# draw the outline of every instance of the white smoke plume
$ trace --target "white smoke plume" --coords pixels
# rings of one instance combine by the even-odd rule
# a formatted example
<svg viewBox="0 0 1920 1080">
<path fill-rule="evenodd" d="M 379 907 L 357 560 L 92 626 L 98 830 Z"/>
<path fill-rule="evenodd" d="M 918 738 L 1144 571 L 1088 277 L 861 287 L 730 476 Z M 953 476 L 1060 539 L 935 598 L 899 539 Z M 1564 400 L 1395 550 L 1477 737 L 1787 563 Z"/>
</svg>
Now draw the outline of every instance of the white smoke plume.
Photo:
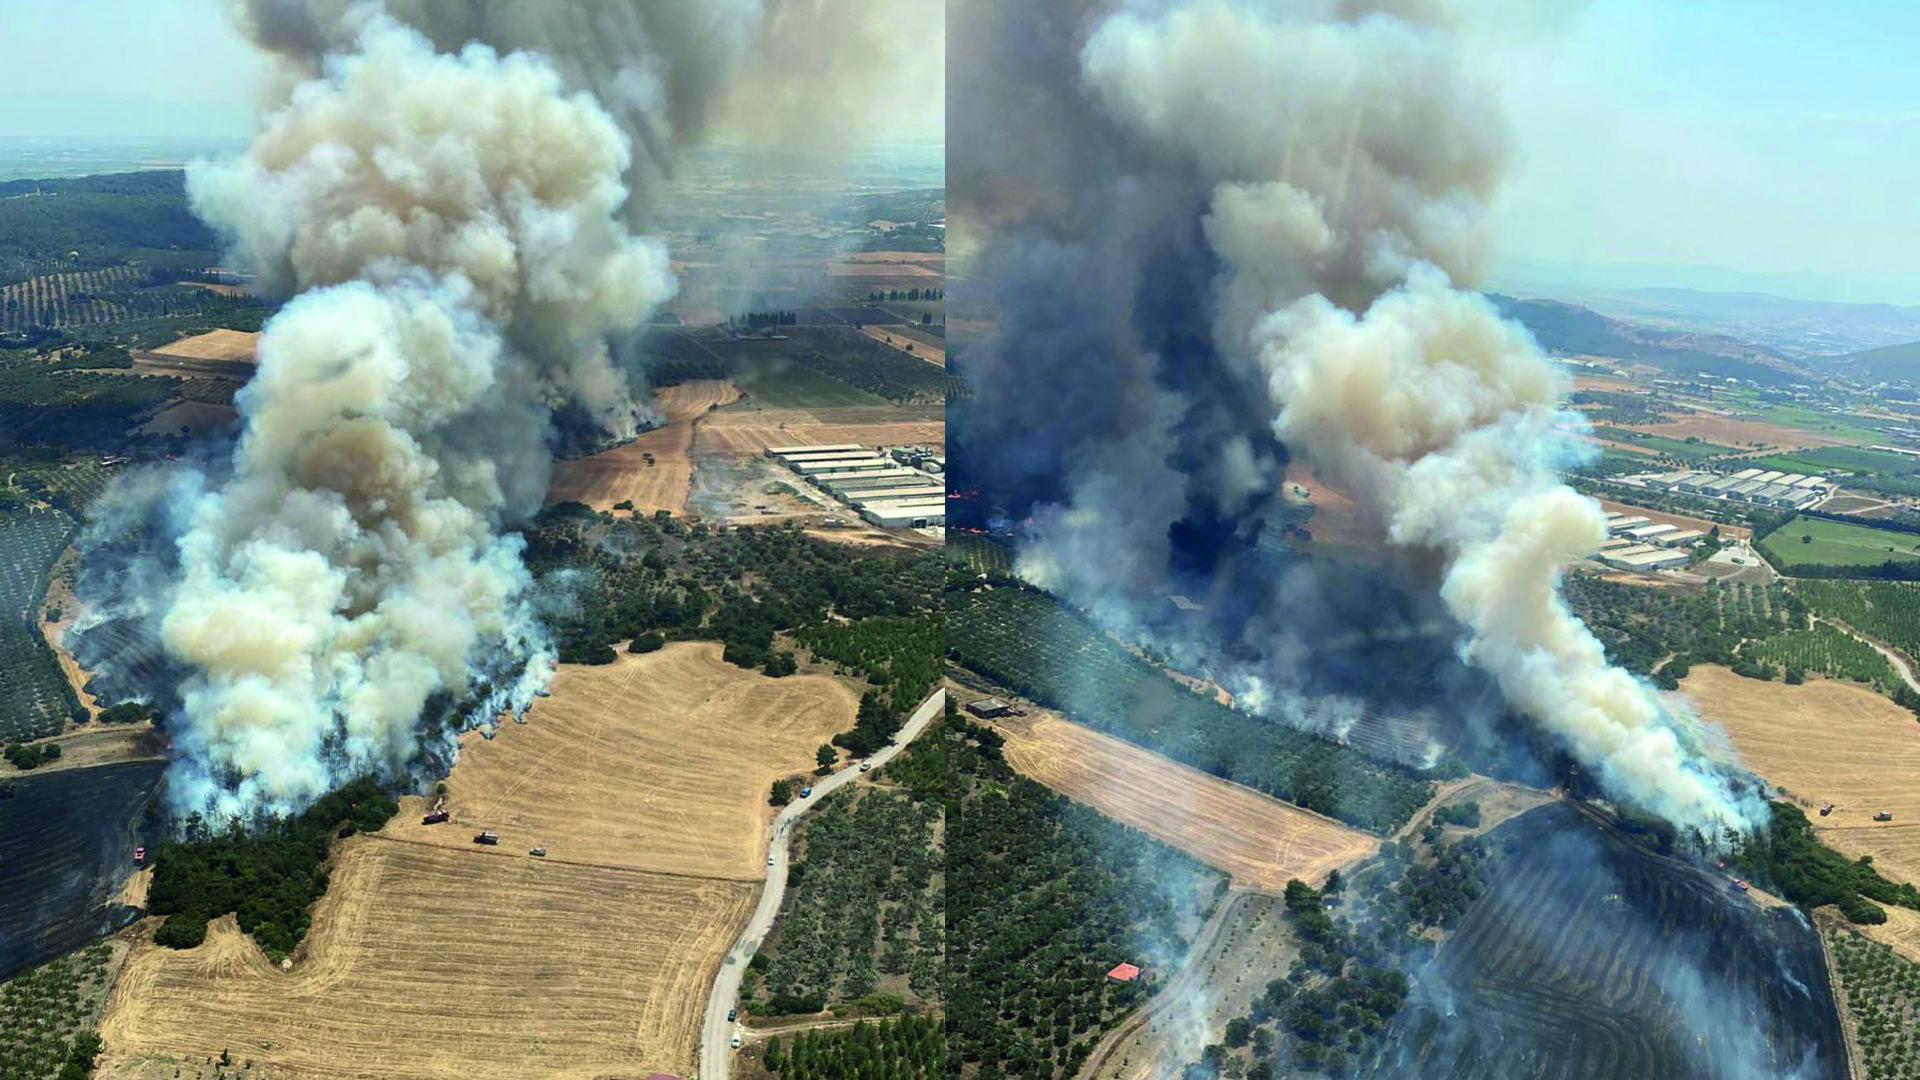
<svg viewBox="0 0 1920 1080">
<path fill-rule="evenodd" d="M 1672 714 L 1648 686 L 1616 667 L 1558 594 L 1563 564 L 1596 549 L 1606 532 L 1599 506 L 1560 483 L 1554 470 L 1577 455 L 1564 434 L 1580 422 L 1561 405 L 1567 386 L 1527 333 L 1469 290 L 1485 250 L 1484 212 L 1505 170 L 1508 140 L 1495 93 L 1474 76 L 1477 5 L 1407 0 L 1197 0 L 1131 4 L 1088 14 L 1077 54 L 1088 144 L 1039 159 L 1064 174 L 1021 186 L 1003 182 L 978 217 L 1041 213 L 1081 251 L 1111 242 L 1088 234 L 1121 229 L 1137 249 L 1088 262 L 1134 278 L 1116 291 L 1130 307 L 1132 335 L 1109 344 L 1096 408 L 1045 406 L 1125 433 L 1071 452 L 1068 497 L 1034 511 L 1036 541 L 1022 552 L 1021 569 L 1099 614 L 1163 592 L 1168 528 L 1198 504 L 1225 522 L 1254 520 L 1277 495 L 1274 460 L 1259 449 L 1269 435 L 1352 495 L 1418 563 L 1438 563 L 1440 600 L 1467 631 L 1461 654 L 1495 677 L 1510 703 L 1545 726 L 1618 797 L 1713 838 L 1763 821 L 1760 803 L 1737 792 L 1697 746 L 1691 718 Z M 1142 312 L 1151 274 L 1174 285 L 1207 275 L 1187 313 Z M 1128 219 L 1090 227 L 1076 217 L 1102 206 L 1127 208 Z M 1101 158 L 1112 181 L 1079 170 L 1075 157 Z M 1193 317 L 1208 323 L 1205 349 L 1178 323 Z M 1144 496 L 1129 496 L 1126 478 L 1159 475 Z M 1078 192 L 1073 212 L 1049 209 L 1061 190 Z M 1179 373 L 1182 363 L 1209 364 L 1199 375 Z"/>
<path fill-rule="evenodd" d="M 450 54 L 373 7 L 347 12 L 348 44 L 292 89 L 243 159 L 190 172 L 189 191 L 197 211 L 232 236 L 237 254 L 292 300 L 264 328 L 256 376 L 236 399 L 244 425 L 228 471 L 188 490 L 172 579 L 157 602 L 161 640 L 189 672 L 169 724 L 176 752 L 169 790 L 177 808 L 228 816 L 296 810 L 356 772 L 401 776 L 418 753 L 422 714 L 432 699 L 471 702 L 470 722 L 525 705 L 549 671 L 518 542 L 498 526 L 537 507 L 546 485 L 550 407 L 583 403 L 608 432 L 631 435 L 641 414 L 608 357 L 607 336 L 631 330 L 672 291 L 664 247 L 625 228 L 630 139 L 613 117 L 542 57 L 472 44 Z"/>
</svg>

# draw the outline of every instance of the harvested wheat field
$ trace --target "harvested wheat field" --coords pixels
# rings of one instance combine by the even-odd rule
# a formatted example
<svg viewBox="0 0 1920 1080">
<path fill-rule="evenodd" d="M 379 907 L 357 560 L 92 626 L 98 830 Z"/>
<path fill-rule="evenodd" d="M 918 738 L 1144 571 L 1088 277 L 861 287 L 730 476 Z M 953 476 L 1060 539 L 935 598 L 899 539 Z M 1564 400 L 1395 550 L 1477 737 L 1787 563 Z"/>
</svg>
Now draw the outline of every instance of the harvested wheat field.
<svg viewBox="0 0 1920 1080">
<path fill-rule="evenodd" d="M 168 358 L 253 363 L 255 359 L 260 333 L 221 329 L 182 338 L 151 351 L 154 355 Z"/>
<path fill-rule="evenodd" d="M 664 509 L 677 514 L 684 511 L 692 476 L 691 450 L 695 428 L 712 408 L 738 399 L 739 391 L 729 380 L 697 380 L 656 389 L 656 404 L 667 420 L 663 426 L 646 431 L 625 445 L 587 457 L 555 464 L 547 498 L 549 502 L 578 501 L 600 511 L 611 510 L 614 504 L 630 500 L 635 510 L 645 514 Z"/>
<path fill-rule="evenodd" d="M 452 823 L 423 827 L 421 799 L 409 799 L 383 835 L 469 851 L 476 831 L 496 831 L 502 843 L 488 855 L 516 859 L 533 846 L 547 847 L 550 860 L 754 881 L 763 881 L 770 812 L 766 796 L 773 780 L 813 768 L 816 748 L 855 723 L 859 694 L 829 675 L 799 675 L 776 679 L 725 662 L 718 643 L 675 643 L 640 657 L 621 652 L 613 665 L 560 667 L 548 698 L 538 699 L 525 724 L 503 722 L 491 741 L 469 732 L 447 784 Z"/>
<path fill-rule="evenodd" d="M 1005 757 L 1015 769 L 1072 799 L 1161 840 L 1230 875 L 1237 889 L 1281 893 L 1290 877 L 1317 882 L 1330 870 L 1376 853 L 1377 839 L 1341 824 L 1175 762 L 1134 745 L 1043 712 L 1034 717 L 995 721 L 995 726 L 1006 736 Z"/>
<path fill-rule="evenodd" d="M 757 891 L 754 885 L 485 855 L 375 837 L 360 837 L 344 844 L 329 893 L 316 908 L 313 931 L 291 971 L 275 969 L 227 915 L 214 923 L 203 946 L 182 952 L 139 942 L 114 990 L 100 1029 L 107 1048 L 98 1072 L 100 1077 L 163 1080 L 227 1052 L 250 1080 L 493 1080 L 691 1074 L 703 998 L 726 948 L 747 918 Z"/>
<path fill-rule="evenodd" d="M 767 447 L 851 443 L 867 446 L 941 445 L 945 437 L 944 417 L 939 409 L 888 408 L 796 410 L 737 407 L 715 413 L 698 427 L 695 450 L 705 453 L 732 454 L 761 454 Z"/>
<path fill-rule="evenodd" d="M 1912 713 L 1870 690 L 1842 681 L 1812 678 L 1802 686 L 1745 679 L 1722 667 L 1696 666 L 1681 685 L 1703 716 L 1727 729 L 1743 764 L 1778 787 L 1805 809 L 1823 842 L 1850 856 L 1871 855 L 1888 876 L 1901 880 L 1920 880 L 1920 787 L 1913 782 L 1920 773 L 1920 729 Z M 1871 817 L 1878 811 L 1893 811 L 1894 821 L 1876 824 Z M 1836 803 L 1832 814 L 1821 818 L 1816 807 L 1825 802 Z"/>
</svg>

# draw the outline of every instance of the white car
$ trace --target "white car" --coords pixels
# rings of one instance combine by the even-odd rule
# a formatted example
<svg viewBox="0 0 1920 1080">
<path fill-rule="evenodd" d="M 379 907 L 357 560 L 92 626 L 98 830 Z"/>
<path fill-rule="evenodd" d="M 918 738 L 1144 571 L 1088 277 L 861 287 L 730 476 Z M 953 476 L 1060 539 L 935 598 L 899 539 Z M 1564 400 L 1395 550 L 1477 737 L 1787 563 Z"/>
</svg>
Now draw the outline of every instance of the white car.
<svg viewBox="0 0 1920 1080">
<path fill-rule="evenodd" d="M 732 1048 L 736 1049 L 740 1048 L 742 1041 L 741 1036 L 737 1031 L 732 1035 L 731 1044 Z"/>
<path fill-rule="evenodd" d="M 775 855 L 769 854 L 766 860 L 767 865 L 771 866 L 775 864 Z"/>
<path fill-rule="evenodd" d="M 873 764 L 869 761 L 863 761 L 859 767 L 859 772 L 865 773 L 871 770 Z"/>
</svg>

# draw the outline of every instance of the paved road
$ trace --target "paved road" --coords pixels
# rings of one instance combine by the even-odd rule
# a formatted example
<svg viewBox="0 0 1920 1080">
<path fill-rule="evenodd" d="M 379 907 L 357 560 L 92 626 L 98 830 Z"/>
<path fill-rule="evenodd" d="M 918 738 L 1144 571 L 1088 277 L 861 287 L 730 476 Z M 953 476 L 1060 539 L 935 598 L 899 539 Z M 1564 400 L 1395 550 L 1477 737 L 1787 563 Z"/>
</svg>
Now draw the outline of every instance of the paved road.
<svg viewBox="0 0 1920 1080">
<path fill-rule="evenodd" d="M 714 982 L 703 1021 L 698 1080 L 727 1080 L 734 1024 L 727 1020 L 728 1009 L 735 1007 L 746 967 L 770 929 L 781 903 L 788 873 L 792 830 L 799 817 L 825 796 L 861 775 L 855 763 L 813 783 L 813 795 L 785 806 L 774 820 L 767 883 L 750 921 L 722 963 Z M 915 739 L 944 710 L 945 690 L 937 690 L 912 715 L 892 743 L 867 758 L 877 770 Z"/>
</svg>

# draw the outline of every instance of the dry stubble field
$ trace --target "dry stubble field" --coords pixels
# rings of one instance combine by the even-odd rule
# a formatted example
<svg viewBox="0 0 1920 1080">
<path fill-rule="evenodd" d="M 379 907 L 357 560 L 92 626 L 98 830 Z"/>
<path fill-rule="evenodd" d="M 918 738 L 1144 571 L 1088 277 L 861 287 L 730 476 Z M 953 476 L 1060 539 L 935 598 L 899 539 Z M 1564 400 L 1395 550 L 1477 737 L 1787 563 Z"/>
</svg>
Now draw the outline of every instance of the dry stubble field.
<svg viewBox="0 0 1920 1080">
<path fill-rule="evenodd" d="M 1377 838 L 1050 714 L 1042 714 L 994 721 L 1006 738 L 1005 754 L 1012 767 L 1066 796 L 1167 843 L 1230 875 L 1237 889 L 1280 894 L 1291 877 L 1317 883 L 1330 870 L 1376 853 Z"/>
<path fill-rule="evenodd" d="M 770 409 L 725 410 L 716 413 L 698 427 L 697 450 L 722 454 L 760 454 L 768 447 L 852 443 L 868 446 L 941 445 L 945 438 L 944 422 L 936 410 L 903 408 L 895 409 L 830 409 L 826 410 Z"/>
<path fill-rule="evenodd" d="M 642 657 L 621 652 L 613 665 L 561 667 L 553 681 L 551 698 L 537 699 L 526 724 L 502 723 L 493 741 L 469 732 L 448 785 L 449 825 L 422 826 L 414 799 L 384 833 L 398 838 L 469 850 L 474 832 L 491 829 L 502 836 L 501 853 L 515 856 L 541 845 L 557 860 L 754 881 L 763 880 L 769 813 L 765 798 L 773 780 L 812 767 L 817 747 L 853 725 L 859 695 L 829 675 L 798 675 L 774 680 L 725 662 L 716 643 L 675 643 Z"/>
<path fill-rule="evenodd" d="M 1743 764 L 1781 789 L 1806 810 L 1823 842 L 1850 857 L 1872 855 L 1877 866 L 1895 880 L 1920 881 L 1920 728 L 1911 712 L 1872 691 L 1846 682 L 1815 678 L 1800 686 L 1745 679 L 1721 667 L 1696 666 L 1681 686 L 1704 716 L 1727 729 Z M 1920 949 L 1920 915 L 1868 929 L 1876 937 Z M 1894 821 L 1876 824 L 1871 815 L 1882 810 L 1894 812 Z M 1818 804 L 1831 801 L 1837 805 L 1829 817 L 1818 816 Z"/>
<path fill-rule="evenodd" d="M 631 500 L 635 510 L 647 515 L 661 508 L 677 514 L 684 512 L 692 476 L 691 450 L 696 426 L 712 407 L 736 401 L 740 391 L 728 380 L 696 380 L 655 390 L 656 404 L 667 420 L 663 426 L 642 433 L 631 442 L 601 453 L 555 464 L 548 492 L 548 502 L 577 501 L 601 511 L 610 510 L 615 503 Z M 645 457 L 650 452 L 654 459 L 650 466 Z"/>
<path fill-rule="evenodd" d="M 690 1074 L 706 987 L 758 896 L 770 814 L 765 795 L 771 779 L 812 766 L 814 748 L 853 723 L 858 695 L 831 677 L 802 675 L 776 680 L 724 663 L 715 643 L 682 643 L 599 667 L 563 667 L 524 725 L 506 722 L 492 741 L 470 736 L 448 782 L 452 824 L 421 827 L 417 797 L 383 833 L 346 842 L 308 940 L 290 972 L 278 971 L 226 918 L 200 948 L 179 953 L 141 942 L 116 990 L 104 1026 L 104 1077 L 167 1080 L 178 1063 L 229 1054 L 255 1063 L 249 1078 L 427 1080 Z M 470 840 L 482 828 L 502 834 L 498 848 L 475 847 Z M 526 855 L 535 844 L 549 849 L 544 861 Z"/>
</svg>

